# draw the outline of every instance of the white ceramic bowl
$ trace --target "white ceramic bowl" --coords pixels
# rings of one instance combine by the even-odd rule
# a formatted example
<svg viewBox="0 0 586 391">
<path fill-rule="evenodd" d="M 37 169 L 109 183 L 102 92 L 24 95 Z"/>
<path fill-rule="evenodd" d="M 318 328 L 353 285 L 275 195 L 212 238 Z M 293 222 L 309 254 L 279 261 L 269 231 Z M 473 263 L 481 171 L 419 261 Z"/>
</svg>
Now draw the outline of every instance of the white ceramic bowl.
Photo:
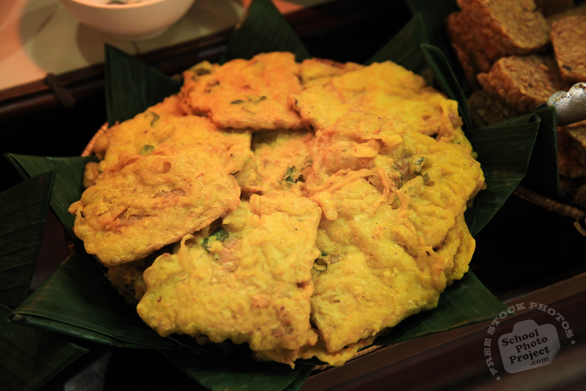
<svg viewBox="0 0 586 391">
<path fill-rule="evenodd" d="M 135 40 L 152 38 L 161 34 L 171 25 L 181 18 L 196 0 L 133 0 L 135 2 L 123 1 L 128 4 L 112 4 L 118 2 L 110 0 L 61 0 L 64 5 L 80 22 L 100 31 L 104 32 L 121 39 Z"/>
</svg>

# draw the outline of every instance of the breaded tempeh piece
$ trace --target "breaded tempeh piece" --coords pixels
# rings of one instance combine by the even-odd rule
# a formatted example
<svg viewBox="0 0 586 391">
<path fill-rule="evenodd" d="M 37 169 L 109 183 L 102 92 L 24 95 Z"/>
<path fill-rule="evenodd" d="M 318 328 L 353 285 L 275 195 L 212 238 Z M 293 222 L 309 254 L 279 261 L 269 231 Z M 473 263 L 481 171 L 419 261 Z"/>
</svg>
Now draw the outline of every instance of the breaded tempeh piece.
<svg viewBox="0 0 586 391">
<path fill-rule="evenodd" d="M 564 85 L 555 61 L 551 56 L 529 55 L 531 56 L 514 56 L 502 58 L 494 64 L 489 72 L 479 74 L 478 79 L 483 88 L 488 92 L 496 95 L 511 105 L 516 109 L 522 112 L 530 111 L 540 104 L 546 103 L 548 98 L 555 92 L 562 90 Z"/>
<path fill-rule="evenodd" d="M 486 72 L 490 69 L 492 63 L 485 52 L 483 46 L 478 43 L 478 39 L 475 30 L 471 28 L 466 16 L 463 12 L 454 12 L 447 17 L 446 24 L 451 43 L 455 51 L 459 61 L 465 73 L 467 79 L 475 89 L 479 86 L 476 78 L 477 73 Z"/>
<path fill-rule="evenodd" d="M 543 49 L 549 41 L 549 27 L 545 19 L 536 6 L 534 0 L 519 0 L 514 2 L 507 0 L 458 0 L 458 4 L 463 11 L 469 14 L 475 23 L 469 26 L 476 26 L 475 31 L 481 31 L 485 43 L 489 43 L 504 54 L 517 55 L 536 53 Z"/>
<path fill-rule="evenodd" d="M 561 132 L 567 147 L 567 151 L 570 157 L 583 165 L 586 165 L 586 121 L 582 121 L 571 125 L 563 127 Z"/>
<path fill-rule="evenodd" d="M 560 69 L 562 79 L 569 83 L 574 83 L 586 81 L 586 45 L 586 15 L 569 16 L 553 23 L 551 33 L 551 39 L 555 54 L 556 59 Z"/>
</svg>

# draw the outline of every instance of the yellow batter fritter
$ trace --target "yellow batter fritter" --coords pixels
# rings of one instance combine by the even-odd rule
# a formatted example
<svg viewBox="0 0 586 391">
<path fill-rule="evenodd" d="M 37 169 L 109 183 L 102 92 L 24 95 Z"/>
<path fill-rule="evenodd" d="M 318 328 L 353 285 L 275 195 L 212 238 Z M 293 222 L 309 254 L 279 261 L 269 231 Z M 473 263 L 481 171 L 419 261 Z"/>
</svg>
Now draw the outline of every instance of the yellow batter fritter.
<svg viewBox="0 0 586 391">
<path fill-rule="evenodd" d="M 69 211 L 76 215 L 74 232 L 83 241 L 87 252 L 95 255 L 107 267 L 143 258 L 162 247 L 180 240 L 184 235 L 198 231 L 237 207 L 240 202 L 240 190 L 235 179 L 225 171 L 222 155 L 205 145 L 196 144 L 179 148 L 160 148 L 147 155 L 120 154 L 119 162 L 102 173 L 96 180 L 96 184 L 88 188 L 82 195 L 81 200 L 71 205 Z"/>
<path fill-rule="evenodd" d="M 395 115 L 421 133 L 463 143 L 468 143 L 460 128 L 462 122 L 458 113 L 457 102 L 446 98 L 443 94 L 427 86 L 423 78 L 394 63 L 388 61 L 356 69 L 331 78 L 327 84 L 315 84 L 305 88 L 302 92 L 291 97 L 292 105 L 300 114 L 305 123 L 318 130 L 334 124 L 337 119 L 352 108 L 382 116 Z"/>
<path fill-rule="evenodd" d="M 208 115 L 219 127 L 228 128 L 245 129 L 249 128 L 257 130 L 270 129 L 301 129 L 302 124 L 297 114 L 288 105 L 288 94 L 301 92 L 300 68 L 292 53 L 280 52 L 258 54 L 250 60 L 236 59 L 219 66 L 206 63 L 199 64 L 183 74 L 185 82 L 180 93 L 185 111 L 191 114 Z"/>
<path fill-rule="evenodd" d="M 219 229 L 224 232 L 211 234 L 205 231 L 198 234 L 185 236 L 174 252 L 160 256 L 143 275 L 148 288 L 137 309 L 142 319 L 164 337 L 172 333 L 207 336 L 212 342 L 221 342 L 229 338 L 236 343 L 248 342 L 252 350 L 260 352 L 279 348 L 296 349 L 308 344 L 313 345 L 318 338 L 310 323 L 310 298 L 314 290 L 310 272 L 314 262 L 320 253 L 315 244 L 316 231 L 321 215 L 319 207 L 309 199 L 285 193 L 260 196 L 252 195 L 249 202 L 243 202 L 238 209 L 227 215 Z"/>
</svg>

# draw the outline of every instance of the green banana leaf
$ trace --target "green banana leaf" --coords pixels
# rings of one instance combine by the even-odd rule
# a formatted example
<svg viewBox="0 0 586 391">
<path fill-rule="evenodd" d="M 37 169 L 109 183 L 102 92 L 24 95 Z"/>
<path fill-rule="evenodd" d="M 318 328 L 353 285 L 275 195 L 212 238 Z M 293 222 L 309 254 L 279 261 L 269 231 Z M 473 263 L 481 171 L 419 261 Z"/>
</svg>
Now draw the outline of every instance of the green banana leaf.
<svg viewBox="0 0 586 391">
<path fill-rule="evenodd" d="M 465 77 L 456 55 L 451 46 L 450 41 L 445 26 L 445 20 L 450 13 L 460 10 L 456 0 L 407 0 L 407 4 L 413 16 L 418 16 L 422 18 L 427 34 L 428 43 L 438 48 L 445 56 L 451 68 L 459 81 L 462 88 L 466 95 L 469 95 L 472 91 Z"/>
<path fill-rule="evenodd" d="M 313 365 L 297 365 L 294 370 L 285 365 L 274 363 L 264 363 L 255 361 L 240 351 L 222 360 L 210 359 L 200 356 L 178 352 L 167 352 L 163 354 L 189 376 L 208 389 L 215 391 L 220 391 L 229 389 L 250 390 L 282 391 L 297 390 L 301 387 L 313 369 Z"/>
<path fill-rule="evenodd" d="M 253 0 L 234 30 L 218 62 L 222 64 L 230 60 L 238 58 L 249 59 L 260 53 L 276 51 L 286 51 L 294 53 L 298 62 L 311 57 L 301 40 L 289 23 L 276 7 L 271 0 Z"/>
<path fill-rule="evenodd" d="M 55 184 L 51 198 L 50 204 L 58 218 L 65 228 L 73 237 L 72 233 L 75 217 L 68 212 L 68 209 L 71 204 L 79 200 L 83 189 L 83 177 L 85 166 L 89 161 L 97 161 L 96 157 L 40 157 L 12 154 L 4 155 L 21 175 L 25 179 L 53 170 L 56 170 Z"/>
<path fill-rule="evenodd" d="M 3 391 L 33 391 L 38 389 L 81 356 L 87 352 L 87 350 L 46 331 L 15 324 L 8 322 L 7 316 L 11 312 L 10 308 L 0 304 L 0 378 Z"/>
<path fill-rule="evenodd" d="M 436 47 L 428 44 L 423 44 L 419 46 L 427 63 L 432 70 L 435 77 L 435 80 L 441 90 L 451 99 L 458 101 L 459 112 L 462 118 L 464 125 L 464 131 L 469 130 L 473 128 L 467 101 L 466 97 L 460 86 L 457 78 L 448 62 L 446 57 L 442 51 Z M 415 18 L 419 16 L 418 14 Z"/>
<path fill-rule="evenodd" d="M 105 275 L 105 270 L 91 255 L 74 252 L 68 258 L 47 281 L 16 309 L 10 317 L 12 321 L 53 331 L 70 336 L 117 347 L 150 348 L 167 348 L 172 349 L 180 347 L 173 340 L 160 338 L 157 333 L 142 322 L 133 307 L 127 305 L 118 293 L 111 286 Z"/>
<path fill-rule="evenodd" d="M 278 389 L 294 390 L 299 389 L 312 368 L 313 362 L 301 362 L 295 371 L 280 364 L 262 364 L 260 372 L 244 370 L 243 366 L 254 368 L 258 365 L 239 349 L 205 346 L 198 349 L 184 340 L 160 338 L 140 321 L 134 308 L 125 304 L 103 276 L 104 269 L 79 247 L 47 282 L 12 313 L 11 319 L 60 333 L 116 346 L 158 348 L 189 375 L 209 389 L 245 389 L 250 385 L 265 384 L 266 379 L 278 377 Z M 440 299 L 438 308 L 409 319 L 394 329 L 392 333 L 377 340 L 377 344 L 388 344 L 491 318 L 505 308 L 482 284 L 471 272 L 461 281 L 455 282 Z M 283 24 L 266 29 L 259 28 L 274 22 L 274 11 L 267 0 L 254 0 L 248 13 L 235 31 L 222 60 L 226 61 L 236 56 L 249 57 L 261 51 L 274 50 L 294 50 L 300 60 L 308 55 L 299 51 L 299 41 Z M 490 136 L 495 129 L 479 129 L 469 134 L 486 173 L 494 166 L 490 187 L 502 200 L 509 196 L 515 181 L 522 179 L 524 172 L 520 167 L 528 162 L 520 157 L 512 160 L 506 146 L 512 141 L 506 138 L 499 142 Z M 60 218 L 67 215 L 68 205 L 80 197 L 84 160 L 80 158 L 65 158 L 57 164 L 54 158 L 42 158 L 11 155 L 12 159 L 23 172 L 39 170 L 38 165 L 50 168 L 63 164 L 70 173 L 66 175 L 57 174 L 55 196 L 62 190 L 76 189 L 77 195 L 63 202 L 51 204 Z M 124 109 L 121 103 L 113 104 L 108 111 L 109 121 L 127 119 L 174 92 L 173 88 L 166 89 L 171 83 L 163 77 L 159 79 L 148 76 L 150 81 L 141 86 L 125 88 L 124 99 L 143 99 L 144 94 L 152 98 L 133 111 Z M 134 74 L 149 73 L 147 66 L 116 50 L 109 51 L 107 68 L 121 71 L 111 72 L 107 80 L 109 95 L 114 103 L 114 86 L 132 79 Z M 419 74 L 426 73 L 430 67 L 444 86 L 450 86 L 455 79 L 453 75 L 442 75 L 446 68 L 429 47 L 427 59 L 422 55 L 412 64 Z M 419 47 L 424 35 L 416 32 L 420 21 L 416 20 L 405 27 L 410 30 L 401 31 L 390 46 L 385 49 L 392 52 L 392 46 L 401 45 L 406 48 Z M 476 233 L 498 209 L 498 199 L 493 202 L 482 202 L 474 213 L 474 226 Z M 517 141 L 527 150 L 531 149 L 533 140 L 531 130 L 523 128 L 528 123 L 532 126 L 536 121 L 527 119 L 523 124 L 509 124 L 513 128 L 525 129 Z M 510 175 L 506 183 L 499 183 L 499 172 L 513 163 L 518 170 Z M 482 150 L 482 140 L 493 140 L 489 150 Z M 239 50 L 252 42 L 259 44 L 246 52 Z M 382 62 L 384 55 L 379 52 L 373 58 Z M 153 85 L 161 81 L 166 87 L 158 89 Z M 70 229 L 72 220 L 64 219 L 64 225 Z M 284 33 L 283 37 L 275 38 L 276 31 Z M 270 16 L 270 23 L 264 18 Z"/>
<path fill-rule="evenodd" d="M 451 328 L 463 326 L 486 320 L 489 314 L 497 314 L 508 308 L 501 302 L 481 283 L 473 272 L 468 271 L 461 280 L 456 282 L 445 290 L 440 297 L 438 305 L 435 309 L 415 315 L 399 323 L 389 334 L 376 338 L 375 345 L 389 345 L 418 337 L 443 331 Z"/>
<path fill-rule="evenodd" d="M 144 111 L 149 107 L 160 102 L 163 98 L 176 93 L 180 90 L 181 82 L 171 78 L 156 69 L 112 46 L 105 45 L 105 79 L 106 107 L 109 126 L 131 118 Z"/>
<path fill-rule="evenodd" d="M 55 176 L 55 170 L 38 175 L 10 189 L 0 193 L 0 216 L 3 223 L 0 227 L 0 237 L 11 237 L 0 248 L 0 302 L 6 306 L 13 308 L 20 304 L 27 296 L 36 265 L 46 221 L 50 198 Z"/>
<path fill-rule="evenodd" d="M 416 15 L 388 42 L 373 55 L 364 65 L 369 65 L 376 62 L 392 61 L 424 77 L 430 86 L 432 83 L 432 76 L 418 44 L 426 44 L 429 42 L 423 19 L 421 15 Z"/>
<path fill-rule="evenodd" d="M 0 238 L 11 238 L 3 241 L 0 247 L 0 377 L 3 391 L 28 391 L 36 390 L 86 352 L 86 350 L 45 331 L 10 323 L 7 318 L 13 308 L 22 302 L 27 296 L 33 274 L 36 266 L 49 207 L 49 202 L 56 172 L 53 170 L 33 177 L 0 194 L 0 214 L 3 223 L 0 229 Z"/>
<path fill-rule="evenodd" d="M 467 135 L 478 154 L 478 159 L 481 163 L 484 171 L 488 188 L 480 192 L 477 196 L 472 207 L 467 210 L 465 214 L 466 221 L 472 235 L 475 236 L 488 222 L 500 208 L 525 176 L 533 149 L 534 144 L 541 122 L 540 118 L 532 113 L 524 116 L 498 124 L 483 128 L 470 131 Z M 503 141 L 508 143 L 507 148 L 503 148 Z"/>
<path fill-rule="evenodd" d="M 535 113 L 541 120 L 540 128 L 535 145 L 533 154 L 529 166 L 529 170 L 527 175 L 522 182 L 523 185 L 547 197 L 566 203 L 571 203 L 566 197 L 561 187 L 559 179 L 558 160 L 557 154 L 558 148 L 558 137 L 556 112 L 555 108 L 550 106 L 538 109 Z"/>
</svg>

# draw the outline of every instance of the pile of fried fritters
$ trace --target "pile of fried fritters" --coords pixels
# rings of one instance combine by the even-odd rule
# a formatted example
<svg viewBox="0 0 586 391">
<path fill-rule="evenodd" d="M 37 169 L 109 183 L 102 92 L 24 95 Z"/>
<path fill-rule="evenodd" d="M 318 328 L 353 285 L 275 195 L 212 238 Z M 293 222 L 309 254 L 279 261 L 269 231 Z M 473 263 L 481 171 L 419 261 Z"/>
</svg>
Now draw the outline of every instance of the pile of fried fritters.
<svg viewBox="0 0 586 391">
<path fill-rule="evenodd" d="M 366 66 L 312 59 L 298 63 L 291 52 L 262 53 L 249 60 L 237 59 L 221 65 L 203 62 L 184 72 L 182 91 L 129 120 L 111 127 L 94 142 L 93 151 L 101 161 L 87 164 L 85 178 L 86 192 L 69 209 L 76 217 L 74 232 L 84 242 L 86 250 L 108 268 L 108 277 L 120 293 L 136 303 L 139 316 L 162 336 L 186 333 L 202 343 L 223 342 L 247 343 L 260 360 L 272 360 L 294 366 L 295 359 L 316 357 L 332 365 L 342 365 L 381 331 L 422 310 L 434 308 L 443 289 L 466 272 L 475 246 L 462 215 L 476 193 L 484 187 L 484 175 L 463 132 L 456 102 L 427 86 L 423 78 L 389 61 Z"/>
</svg>

